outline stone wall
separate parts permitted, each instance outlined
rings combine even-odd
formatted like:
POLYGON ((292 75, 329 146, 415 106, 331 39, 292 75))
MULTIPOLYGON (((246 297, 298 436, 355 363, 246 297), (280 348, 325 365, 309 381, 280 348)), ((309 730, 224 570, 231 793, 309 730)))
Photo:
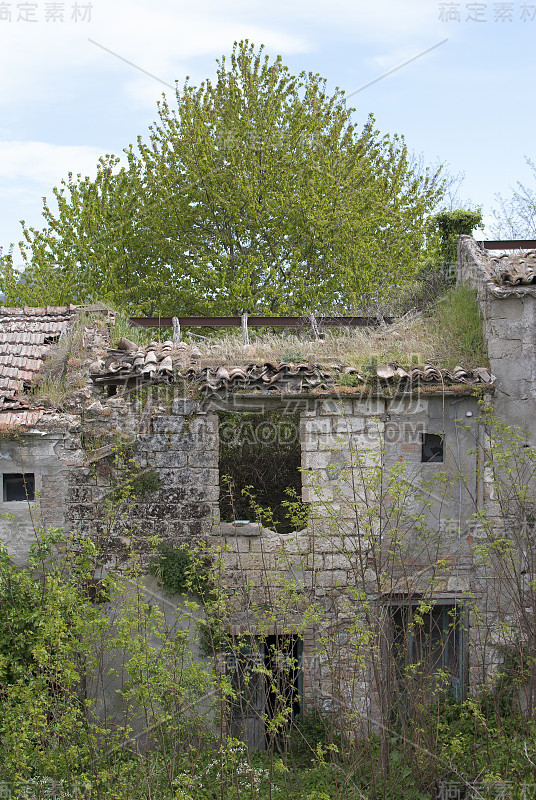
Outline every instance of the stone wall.
POLYGON ((472 552, 473 534, 472 515, 481 508, 482 495, 477 477, 481 430, 477 420, 479 408, 475 397, 440 395, 393 398, 328 398, 308 401, 302 414, 301 435, 303 498, 311 507, 308 528, 284 536, 254 524, 221 524, 213 528, 211 542, 222 554, 233 615, 229 623, 238 632, 246 630, 270 633, 303 629, 304 620, 310 613, 310 624, 304 631, 304 705, 333 710, 343 707, 362 712, 364 726, 376 717, 381 700, 372 678, 371 649, 374 636, 383 636, 389 624, 386 613, 391 597, 418 591, 431 600, 456 603, 476 592, 472 552), (409 484, 405 495, 400 497, 401 510, 412 510, 422 529, 417 536, 409 519, 398 520, 405 539, 397 560, 390 559, 382 549, 382 536, 393 522, 387 488, 389 471, 394 470, 409 484), (422 464, 422 434, 426 432, 443 436, 444 462, 422 464), (420 490, 412 491, 420 485, 427 502, 419 505, 420 490))

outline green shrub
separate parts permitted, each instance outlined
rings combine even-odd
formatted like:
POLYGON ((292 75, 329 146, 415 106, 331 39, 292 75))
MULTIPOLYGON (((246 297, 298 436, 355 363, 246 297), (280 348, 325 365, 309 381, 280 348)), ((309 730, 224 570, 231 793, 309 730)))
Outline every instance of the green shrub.
POLYGON ((160 584, 170 595, 191 593, 203 598, 209 594, 214 586, 210 576, 210 569, 211 563, 209 557, 185 546, 175 546, 164 543, 159 546, 157 555, 151 560, 149 567, 149 573, 158 578, 160 584))

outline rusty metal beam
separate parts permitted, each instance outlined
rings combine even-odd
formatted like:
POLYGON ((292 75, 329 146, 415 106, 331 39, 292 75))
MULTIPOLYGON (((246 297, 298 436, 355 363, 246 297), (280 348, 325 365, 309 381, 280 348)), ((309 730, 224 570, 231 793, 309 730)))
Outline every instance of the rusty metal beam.
POLYGON ((536 249, 536 240, 532 239, 527 239, 523 240, 499 240, 479 241, 478 244, 485 249, 490 250, 497 250, 518 249, 523 250, 536 249))
MULTIPOLYGON (((378 317, 343 316, 323 317, 317 316, 316 321, 319 326, 330 327, 355 327, 378 326, 382 321, 390 325, 395 318, 389 317, 378 318, 378 317)), ((286 327, 305 328, 310 327, 310 317, 303 317, 248 316, 247 320, 248 326, 257 327, 286 327)), ((185 317, 181 316, 177 318, 181 327, 242 327, 242 316, 214 317, 185 317)), ((173 317, 130 317, 130 324, 135 327, 171 327, 173 317)))

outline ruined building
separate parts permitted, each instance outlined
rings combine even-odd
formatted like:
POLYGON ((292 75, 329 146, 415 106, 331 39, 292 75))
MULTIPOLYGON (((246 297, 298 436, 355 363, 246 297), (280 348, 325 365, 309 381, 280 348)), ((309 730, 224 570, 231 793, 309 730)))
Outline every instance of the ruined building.
POLYGON ((532 419, 534 349, 530 339, 536 327, 528 324, 535 300, 531 284, 514 285, 507 269, 495 275, 486 271, 489 260, 470 237, 461 237, 460 278, 477 286, 488 339, 491 370, 375 363, 363 371, 334 362, 327 347, 323 360, 302 362, 291 353, 273 363, 257 360, 252 346, 237 349, 235 362, 212 364, 196 345, 170 341, 138 346, 126 338, 114 339, 113 315, 105 311, 68 308, 0 309, 0 347, 2 513, 13 516, 1 522, 1 534, 14 558, 23 564, 38 525, 60 526, 96 540, 103 548, 105 569, 120 567, 133 548, 149 559, 153 537, 176 547, 205 548, 219 571, 226 600, 225 618, 220 621, 228 637, 240 639, 239 656, 215 641, 213 655, 249 702, 234 709, 230 727, 254 746, 263 746, 266 718, 275 713, 273 691, 263 678, 243 683, 251 662, 260 662, 286 684, 283 694, 292 714, 316 707, 329 714, 349 709, 367 730, 385 712, 386 696, 406 703, 410 688, 401 676, 404 665, 422 663, 420 691, 430 691, 429 677, 440 668, 446 688, 459 699, 482 681, 499 656, 494 635, 483 636, 480 619, 494 619, 498 603, 475 556, 480 519, 498 514, 486 460, 487 436, 480 406, 483 400, 517 421, 532 419), (135 463, 127 514, 109 502, 119 469, 135 463), (69 391, 49 401, 59 373, 70 377, 69 391), (413 615, 419 614, 423 627, 415 634, 413 615), (29 391, 39 374, 41 390, 29 391), (248 486, 249 505, 240 490, 248 486))

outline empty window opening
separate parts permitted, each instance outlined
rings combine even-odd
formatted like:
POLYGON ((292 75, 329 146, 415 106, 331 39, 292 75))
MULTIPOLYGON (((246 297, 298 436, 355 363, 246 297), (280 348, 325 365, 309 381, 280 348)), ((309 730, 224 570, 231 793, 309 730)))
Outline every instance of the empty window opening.
POLYGON ((444 436, 437 434, 424 433, 422 440, 422 450, 421 461, 428 463, 442 463, 444 460, 444 436))
POLYGON ((247 521, 254 522, 260 521, 263 525, 280 533, 286 533, 305 527, 307 514, 306 507, 302 500, 300 421, 299 413, 290 413, 278 410, 266 412, 225 412, 220 414, 219 431, 220 517, 223 522, 247 521))
POLYGON ((242 640, 232 654, 227 655, 227 668, 234 694, 230 709, 230 735, 242 740, 252 749, 261 750, 273 748, 281 752, 286 749, 295 716, 300 713, 302 684, 302 641, 297 635, 275 635, 264 637, 248 637, 242 640))
POLYGON ((30 473, 23 474, 3 474, 3 502, 22 501, 35 501, 35 483, 34 474, 30 473))
POLYGON ((463 679, 461 606, 449 604, 439 604, 432 607, 416 604, 408 604, 391 608, 391 643, 395 681, 398 692, 406 699, 416 695, 420 691, 433 692, 446 689, 455 699, 462 700, 463 679))
POLYGON ((110 397, 115 396, 117 393, 117 385, 108 385, 107 388, 107 396, 110 397))

